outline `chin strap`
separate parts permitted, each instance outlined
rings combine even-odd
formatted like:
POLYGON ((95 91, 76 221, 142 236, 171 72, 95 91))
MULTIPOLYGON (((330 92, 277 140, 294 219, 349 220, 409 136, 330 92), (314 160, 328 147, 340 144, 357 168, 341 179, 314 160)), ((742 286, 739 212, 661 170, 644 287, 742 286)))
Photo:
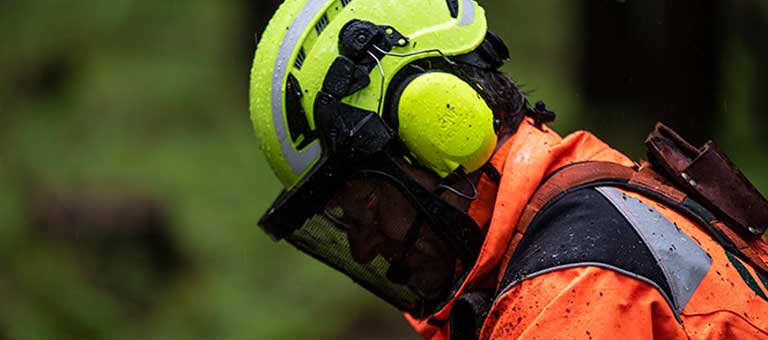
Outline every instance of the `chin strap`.
MULTIPOLYGON (((461 178, 469 184, 472 191, 472 193, 468 195, 453 187, 442 182, 438 187, 438 189, 447 191, 459 197, 469 201, 473 201, 477 199, 479 195, 476 184, 467 175, 462 172, 458 172, 456 175, 461 178)), ((488 161, 480 170, 493 182, 498 185, 500 184, 501 176, 500 172, 488 161)))
POLYGON ((495 166, 494 167, 489 160, 481 169, 486 176, 493 182, 498 185, 500 184, 501 178, 501 174, 495 166))
POLYGON ((462 178, 465 182, 469 184, 472 191, 472 193, 468 195, 453 187, 449 185, 444 182, 439 185, 438 188, 449 192, 461 198, 470 201, 475 201, 478 197, 478 191, 477 187, 469 177, 469 176, 465 174, 460 170, 455 174, 462 178))

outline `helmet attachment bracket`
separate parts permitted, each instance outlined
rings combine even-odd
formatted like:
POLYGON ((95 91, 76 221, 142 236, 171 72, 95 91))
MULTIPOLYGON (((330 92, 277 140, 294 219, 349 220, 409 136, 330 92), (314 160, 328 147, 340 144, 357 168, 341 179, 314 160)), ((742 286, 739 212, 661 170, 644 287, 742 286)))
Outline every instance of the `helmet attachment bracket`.
POLYGON ((339 55, 333 62, 324 80, 322 90, 327 93, 333 95, 334 97, 341 98, 348 96, 364 88, 369 85, 370 79, 368 75, 370 71, 367 67, 354 63, 351 59, 343 55, 339 55))
POLYGON ((377 113, 359 109, 341 102, 337 97, 321 91, 318 95, 315 104, 315 114, 316 124, 322 133, 322 143, 333 154, 346 158, 355 159, 369 156, 386 147, 392 139, 393 132, 386 126, 377 113))
POLYGON ((339 50, 342 55, 347 57, 357 64, 367 65, 372 68, 375 61, 370 58, 368 52, 380 53, 375 57, 379 58, 384 57, 382 53, 377 51, 390 52, 394 46, 404 47, 409 45, 409 39, 403 35, 391 26, 380 26, 368 21, 354 19, 345 24, 341 30, 339 36, 339 50))

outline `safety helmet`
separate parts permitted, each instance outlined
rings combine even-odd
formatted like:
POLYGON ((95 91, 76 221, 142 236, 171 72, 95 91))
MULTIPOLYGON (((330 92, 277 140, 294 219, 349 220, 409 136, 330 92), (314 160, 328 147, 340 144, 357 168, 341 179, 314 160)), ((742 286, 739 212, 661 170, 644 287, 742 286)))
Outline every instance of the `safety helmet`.
POLYGON ((480 94, 481 89, 462 74, 460 64, 486 69, 498 69, 508 58, 508 50, 497 36, 488 31, 484 10, 472 0, 286 0, 272 18, 258 45, 252 71, 250 98, 251 117, 262 151, 285 189, 258 224, 273 238, 286 241, 347 275, 388 302, 418 318, 429 315, 449 299, 455 284, 473 265, 484 238, 474 221, 464 212, 439 198, 440 191, 451 187, 426 188, 405 169, 409 164, 427 169, 446 181, 477 170, 487 163, 497 145, 495 118, 480 94))

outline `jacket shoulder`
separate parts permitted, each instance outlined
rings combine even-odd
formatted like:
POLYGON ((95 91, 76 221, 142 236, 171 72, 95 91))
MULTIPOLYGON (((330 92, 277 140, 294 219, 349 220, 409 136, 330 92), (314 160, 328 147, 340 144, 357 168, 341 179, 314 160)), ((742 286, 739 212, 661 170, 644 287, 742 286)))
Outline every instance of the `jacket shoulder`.
POLYGON ((592 266, 611 270, 646 283, 656 288, 660 292, 676 315, 680 314, 707 273, 712 263, 711 258, 698 244, 652 207, 612 187, 596 187, 575 190, 557 197, 546 204, 532 221, 506 268, 500 287, 499 295, 525 280, 559 270, 577 267, 592 266))

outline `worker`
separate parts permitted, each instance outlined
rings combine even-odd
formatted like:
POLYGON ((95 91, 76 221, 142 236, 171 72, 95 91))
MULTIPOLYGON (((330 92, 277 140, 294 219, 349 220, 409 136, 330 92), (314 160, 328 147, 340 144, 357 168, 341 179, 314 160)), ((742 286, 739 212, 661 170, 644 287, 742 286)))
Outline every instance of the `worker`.
MULTIPOLYGON (((738 223, 727 202, 714 202, 685 194, 681 186, 708 187, 695 172, 680 172, 685 181, 674 185, 652 170, 660 167, 636 163, 586 131, 562 137, 546 126, 556 115, 544 103, 530 104, 515 82, 497 70, 511 57, 500 37, 488 30, 484 9, 471 0, 286 0, 272 18, 257 47, 252 73, 250 99, 251 117, 261 149, 285 189, 259 223, 272 238, 285 241, 339 271, 400 310, 424 339, 613 339, 619 336, 630 339, 737 339, 768 338, 768 295, 762 234, 768 224, 739 229, 726 226, 738 223)), ((677 137, 661 126, 657 138, 677 137)), ((749 223, 761 214, 746 214, 749 223)), ((662 142, 660 157, 668 154, 662 142)))

